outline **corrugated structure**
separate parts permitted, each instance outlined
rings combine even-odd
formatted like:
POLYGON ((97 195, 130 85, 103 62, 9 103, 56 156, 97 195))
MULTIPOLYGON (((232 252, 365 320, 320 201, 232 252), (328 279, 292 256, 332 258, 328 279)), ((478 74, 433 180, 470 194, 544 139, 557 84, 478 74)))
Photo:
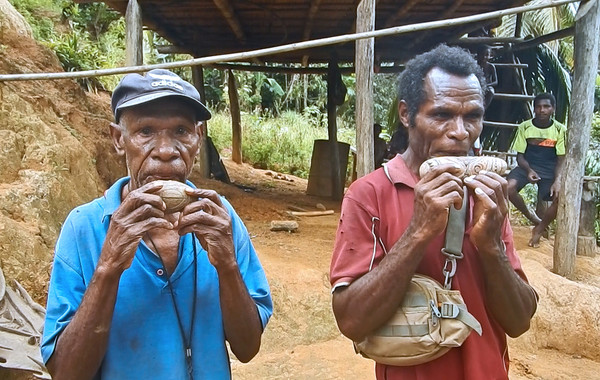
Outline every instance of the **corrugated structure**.
MULTIPOLYGON (((181 52, 189 53, 197 57, 245 51, 320 38, 353 33, 356 25, 356 11, 359 0, 201 0, 197 1, 183 0, 137 0, 142 11, 143 24, 168 40, 181 52)), ((375 29, 473 15, 523 5, 527 1, 503 0, 442 0, 418 1, 378 0, 376 6, 375 29)), ((482 23, 473 23, 458 26, 376 39, 375 56, 378 62, 401 62, 441 42, 452 42, 464 34, 482 28, 482 23)), ((265 58, 269 62, 306 62, 307 56, 309 63, 328 62, 334 53, 340 62, 353 62, 355 46, 352 42, 338 45, 286 53, 265 58)), ((106 4, 125 15, 128 0, 108 0, 106 4)))

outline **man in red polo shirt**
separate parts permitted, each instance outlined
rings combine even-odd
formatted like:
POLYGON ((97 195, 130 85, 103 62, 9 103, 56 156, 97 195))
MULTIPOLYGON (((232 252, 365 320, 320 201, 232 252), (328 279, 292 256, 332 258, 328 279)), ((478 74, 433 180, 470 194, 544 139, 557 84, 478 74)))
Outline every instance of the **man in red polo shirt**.
POLYGON ((354 182, 344 198, 331 265, 331 283, 333 287, 333 310, 340 330, 347 337, 358 342, 389 320, 401 303, 412 275, 419 272, 443 283, 442 272, 445 260, 441 253, 450 207, 460 207, 463 197, 471 197, 463 246, 464 258, 458 262, 451 288, 460 290, 469 311, 481 324, 483 335, 471 334, 463 344, 434 360, 420 365, 400 367, 376 363, 377 379, 433 379, 442 374, 445 380, 462 379, 508 379, 507 335, 514 337, 526 332, 536 308, 537 295, 526 279, 514 248, 512 232, 508 219, 507 181, 495 173, 483 172, 463 180, 457 176, 459 171, 453 165, 440 165, 421 178, 418 173, 420 165, 428 158, 436 156, 465 156, 481 132, 484 109, 483 98, 485 80, 475 60, 464 50, 441 45, 408 62, 399 82, 399 116, 408 133, 408 149, 381 168, 354 182), (463 192, 463 184, 467 186, 468 192, 463 192))

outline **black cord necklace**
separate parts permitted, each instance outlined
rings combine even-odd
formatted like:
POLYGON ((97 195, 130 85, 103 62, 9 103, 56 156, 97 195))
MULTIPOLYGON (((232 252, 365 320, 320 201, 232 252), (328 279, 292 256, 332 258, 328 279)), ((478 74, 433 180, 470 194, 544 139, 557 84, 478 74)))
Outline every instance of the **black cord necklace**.
POLYGON ((183 342, 188 374, 190 380, 193 380, 193 371, 192 350, 191 346, 194 328, 194 323, 196 307, 197 289, 197 252, 194 233, 192 233, 193 256, 194 271, 193 296, 191 318, 191 323, 189 337, 186 337, 182 322, 175 298, 171 281, 171 274, 169 274, 165 264, 155 244, 149 234, 147 234, 148 239, 152 245, 158 256, 164 269, 167 280, 167 285, 169 289, 178 324, 183 342))

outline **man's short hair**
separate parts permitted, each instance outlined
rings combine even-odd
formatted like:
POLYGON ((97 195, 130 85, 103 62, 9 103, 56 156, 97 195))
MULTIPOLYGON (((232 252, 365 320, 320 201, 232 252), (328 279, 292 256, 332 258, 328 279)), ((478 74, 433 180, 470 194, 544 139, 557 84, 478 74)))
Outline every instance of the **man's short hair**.
POLYGON ((467 77, 471 75, 475 75, 480 83, 482 99, 484 95, 483 90, 487 86, 482 69, 467 50, 457 47, 450 47, 442 43, 428 52, 418 55, 406 63, 405 68, 400 77, 398 83, 398 99, 406 102, 408 109, 408 114, 411 124, 414 124, 416 114, 425 100, 426 96, 424 86, 424 79, 429 72, 436 67, 450 74, 462 77, 467 77))
POLYGON ((541 100, 549 100, 553 108, 557 107, 556 106, 556 100, 553 94, 549 93, 539 93, 534 99, 533 104, 535 108, 536 103, 541 100))

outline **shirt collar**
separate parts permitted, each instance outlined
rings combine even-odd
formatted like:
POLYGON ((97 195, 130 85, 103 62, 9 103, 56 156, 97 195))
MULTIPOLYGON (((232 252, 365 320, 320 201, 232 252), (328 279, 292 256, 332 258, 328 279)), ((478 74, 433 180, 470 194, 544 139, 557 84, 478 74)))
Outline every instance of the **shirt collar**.
POLYGON ((413 188, 420 179, 415 175, 412 172, 407 166, 404 160, 400 154, 397 154, 393 159, 384 164, 385 168, 384 169, 390 180, 395 184, 403 184, 411 188, 413 188))

